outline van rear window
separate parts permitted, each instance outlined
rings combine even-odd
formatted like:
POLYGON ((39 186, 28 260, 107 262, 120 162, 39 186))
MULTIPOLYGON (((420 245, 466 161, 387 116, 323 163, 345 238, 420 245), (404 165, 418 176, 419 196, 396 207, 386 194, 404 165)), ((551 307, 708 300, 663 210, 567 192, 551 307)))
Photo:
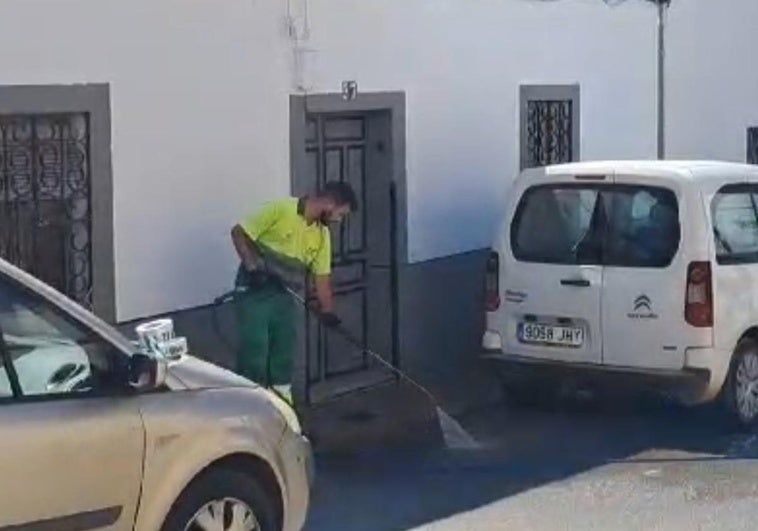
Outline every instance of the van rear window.
POLYGON ((714 198, 711 205, 713 229, 717 262, 723 265, 737 264, 758 263, 758 186, 752 185, 730 185, 721 189, 714 198))
POLYGON ((548 186, 530 188, 521 199, 511 230, 512 248, 516 259, 520 261, 555 264, 593 264, 600 262, 600 234, 593 230, 592 218, 602 215, 599 190, 592 187, 569 186, 565 187, 548 186))
POLYGON ((679 249, 680 235, 678 204, 675 193, 665 188, 621 185, 549 185, 530 188, 525 192, 517 209, 511 228, 511 246, 516 259, 525 262, 572 265, 603 265, 617 267, 668 267, 679 249))

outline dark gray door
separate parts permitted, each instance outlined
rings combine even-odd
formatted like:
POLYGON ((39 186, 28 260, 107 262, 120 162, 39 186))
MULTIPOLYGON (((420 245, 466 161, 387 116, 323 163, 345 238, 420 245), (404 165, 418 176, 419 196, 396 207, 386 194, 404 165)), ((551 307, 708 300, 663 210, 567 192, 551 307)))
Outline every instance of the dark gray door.
MULTIPOLYGON (((332 227, 333 271, 337 313, 343 320, 344 327, 363 344, 393 361, 393 319, 392 274, 390 248, 392 203, 390 194, 391 174, 390 113, 368 112, 344 114, 307 114, 306 119, 306 162, 304 175, 295 176, 294 188, 297 196, 316 192, 328 181, 344 181, 350 183, 358 195, 359 209, 340 226, 332 227)), ((378 383, 393 376, 377 361, 333 332, 322 328, 312 319, 306 319, 304 344, 307 400, 315 402, 378 383)))
POLYGON ((91 307, 92 303, 91 206, 89 124, 88 113, 64 114, 0 115, 0 256, 41 279, 85 306, 91 307))

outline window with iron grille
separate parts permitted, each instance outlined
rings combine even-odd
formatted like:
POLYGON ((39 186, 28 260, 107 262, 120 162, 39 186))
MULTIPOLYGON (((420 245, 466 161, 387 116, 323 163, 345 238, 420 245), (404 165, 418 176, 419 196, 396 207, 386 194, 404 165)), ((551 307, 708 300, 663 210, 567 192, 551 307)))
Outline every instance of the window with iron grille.
POLYGON ((90 121, 88 113, 57 113, 53 114, 0 114, 0 256, 51 285, 86 307, 92 307, 92 272, 90 150, 90 121))
POLYGON ((521 86, 521 132, 520 136, 521 152, 521 169, 575 161, 579 159, 579 85, 561 86, 521 86))
POLYGON ((747 162, 750 164, 758 164, 758 127, 748 127, 747 144, 747 162))

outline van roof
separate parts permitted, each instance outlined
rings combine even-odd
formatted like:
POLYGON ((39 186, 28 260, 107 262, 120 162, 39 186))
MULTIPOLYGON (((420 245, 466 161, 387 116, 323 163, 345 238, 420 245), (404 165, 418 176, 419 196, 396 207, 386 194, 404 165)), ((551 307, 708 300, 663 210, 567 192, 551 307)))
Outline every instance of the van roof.
POLYGON ((673 179, 705 181, 713 180, 721 182, 730 177, 758 179, 758 166, 745 164, 717 161, 627 160, 625 161, 603 161, 581 162, 555 165, 527 170, 523 173, 551 175, 579 175, 586 174, 590 175, 613 174, 633 174, 653 177, 658 176, 673 179))

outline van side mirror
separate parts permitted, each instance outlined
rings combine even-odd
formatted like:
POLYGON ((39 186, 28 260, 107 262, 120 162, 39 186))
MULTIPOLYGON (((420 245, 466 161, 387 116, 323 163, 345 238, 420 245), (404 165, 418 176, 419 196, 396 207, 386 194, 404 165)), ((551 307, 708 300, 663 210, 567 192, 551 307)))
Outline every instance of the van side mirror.
POLYGON ((135 353, 130 357, 128 367, 128 382, 130 387, 135 391, 142 392, 153 390, 159 388, 165 383, 167 371, 167 362, 161 358, 154 357, 141 353, 135 353))

